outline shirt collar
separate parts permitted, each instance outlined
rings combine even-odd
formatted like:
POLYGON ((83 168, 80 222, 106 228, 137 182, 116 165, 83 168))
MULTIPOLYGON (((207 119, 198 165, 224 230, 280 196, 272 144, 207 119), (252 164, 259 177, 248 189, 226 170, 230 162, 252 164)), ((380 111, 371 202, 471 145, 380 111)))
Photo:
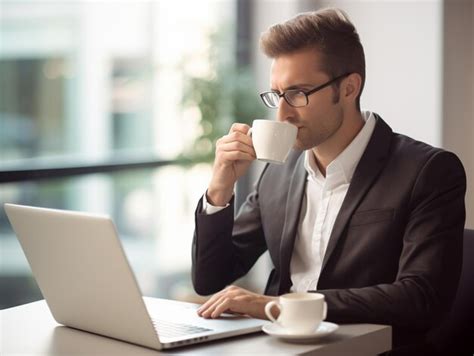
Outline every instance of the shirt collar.
POLYGON ((365 150, 375 127, 375 117, 373 113, 369 111, 361 111, 362 116, 366 122, 358 134, 352 141, 328 166, 326 170, 326 179, 321 173, 318 167, 312 150, 306 150, 304 165, 308 173, 308 179, 311 179, 321 184, 329 184, 333 187, 342 184, 351 182, 355 170, 359 162, 361 157, 365 150))

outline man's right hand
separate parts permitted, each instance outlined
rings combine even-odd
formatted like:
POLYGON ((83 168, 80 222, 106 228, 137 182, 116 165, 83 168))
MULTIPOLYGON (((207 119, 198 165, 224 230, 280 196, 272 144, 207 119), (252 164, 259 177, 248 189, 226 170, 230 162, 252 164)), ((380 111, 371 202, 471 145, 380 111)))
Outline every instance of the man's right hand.
POLYGON ((213 167, 212 177, 207 192, 207 199, 210 204, 217 206, 225 206, 232 198, 235 182, 246 173, 252 161, 256 159, 256 154, 254 150, 251 137, 247 135, 250 128, 247 124, 234 123, 231 128, 228 134, 217 140, 216 144, 215 159, 213 167))

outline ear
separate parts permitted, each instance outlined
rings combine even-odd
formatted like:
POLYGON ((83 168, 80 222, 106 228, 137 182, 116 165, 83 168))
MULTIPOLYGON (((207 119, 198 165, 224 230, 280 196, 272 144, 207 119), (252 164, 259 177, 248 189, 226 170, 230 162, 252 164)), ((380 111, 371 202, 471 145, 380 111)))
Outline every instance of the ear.
POLYGON ((361 76, 357 73, 351 73, 343 82, 341 93, 342 97, 346 100, 352 101, 356 102, 355 101, 360 92, 362 84, 362 80, 361 76))

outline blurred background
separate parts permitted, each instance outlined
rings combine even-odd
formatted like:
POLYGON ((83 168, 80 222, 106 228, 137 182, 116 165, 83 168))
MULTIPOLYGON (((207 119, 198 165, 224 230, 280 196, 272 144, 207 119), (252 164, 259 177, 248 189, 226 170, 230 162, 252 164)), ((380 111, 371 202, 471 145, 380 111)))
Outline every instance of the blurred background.
MULTIPOLYGON (((190 279, 191 246, 194 224, 194 209, 210 178, 215 140, 227 132, 232 122, 250 122, 256 118, 273 118, 274 112, 266 111, 257 94, 268 89, 270 61, 259 52, 258 41, 261 32, 271 25, 289 18, 300 12, 316 10, 325 6, 337 6, 347 11, 359 32, 366 53, 367 79, 361 102, 362 108, 379 113, 396 131, 456 153, 462 160, 468 176, 467 211, 466 227, 474 228, 474 2, 470 0, 368 1, 252 0, 150 1, 84 1, 0 0, 0 310, 42 298, 23 253, 3 210, 4 202, 109 214, 116 223, 124 248, 144 295, 194 301, 201 300, 193 291, 190 279)), ((261 293, 270 269, 268 256, 264 255, 249 275, 238 283, 261 293)), ((236 191, 237 205, 242 203, 263 166, 256 162, 248 174, 239 183, 236 191)))

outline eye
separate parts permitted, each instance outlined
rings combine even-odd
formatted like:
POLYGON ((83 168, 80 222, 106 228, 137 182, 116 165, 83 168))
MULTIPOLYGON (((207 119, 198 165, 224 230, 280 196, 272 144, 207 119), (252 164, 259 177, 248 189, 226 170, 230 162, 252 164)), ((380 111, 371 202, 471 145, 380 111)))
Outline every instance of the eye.
POLYGON ((299 90, 291 90, 287 91, 285 95, 287 100, 291 105, 295 107, 299 107, 307 105, 307 99, 306 95, 304 91, 297 89, 299 90))
POLYGON ((306 95, 304 91, 299 89, 294 89, 296 90, 288 90, 286 93, 287 96, 292 98, 305 97, 305 95, 306 95))

